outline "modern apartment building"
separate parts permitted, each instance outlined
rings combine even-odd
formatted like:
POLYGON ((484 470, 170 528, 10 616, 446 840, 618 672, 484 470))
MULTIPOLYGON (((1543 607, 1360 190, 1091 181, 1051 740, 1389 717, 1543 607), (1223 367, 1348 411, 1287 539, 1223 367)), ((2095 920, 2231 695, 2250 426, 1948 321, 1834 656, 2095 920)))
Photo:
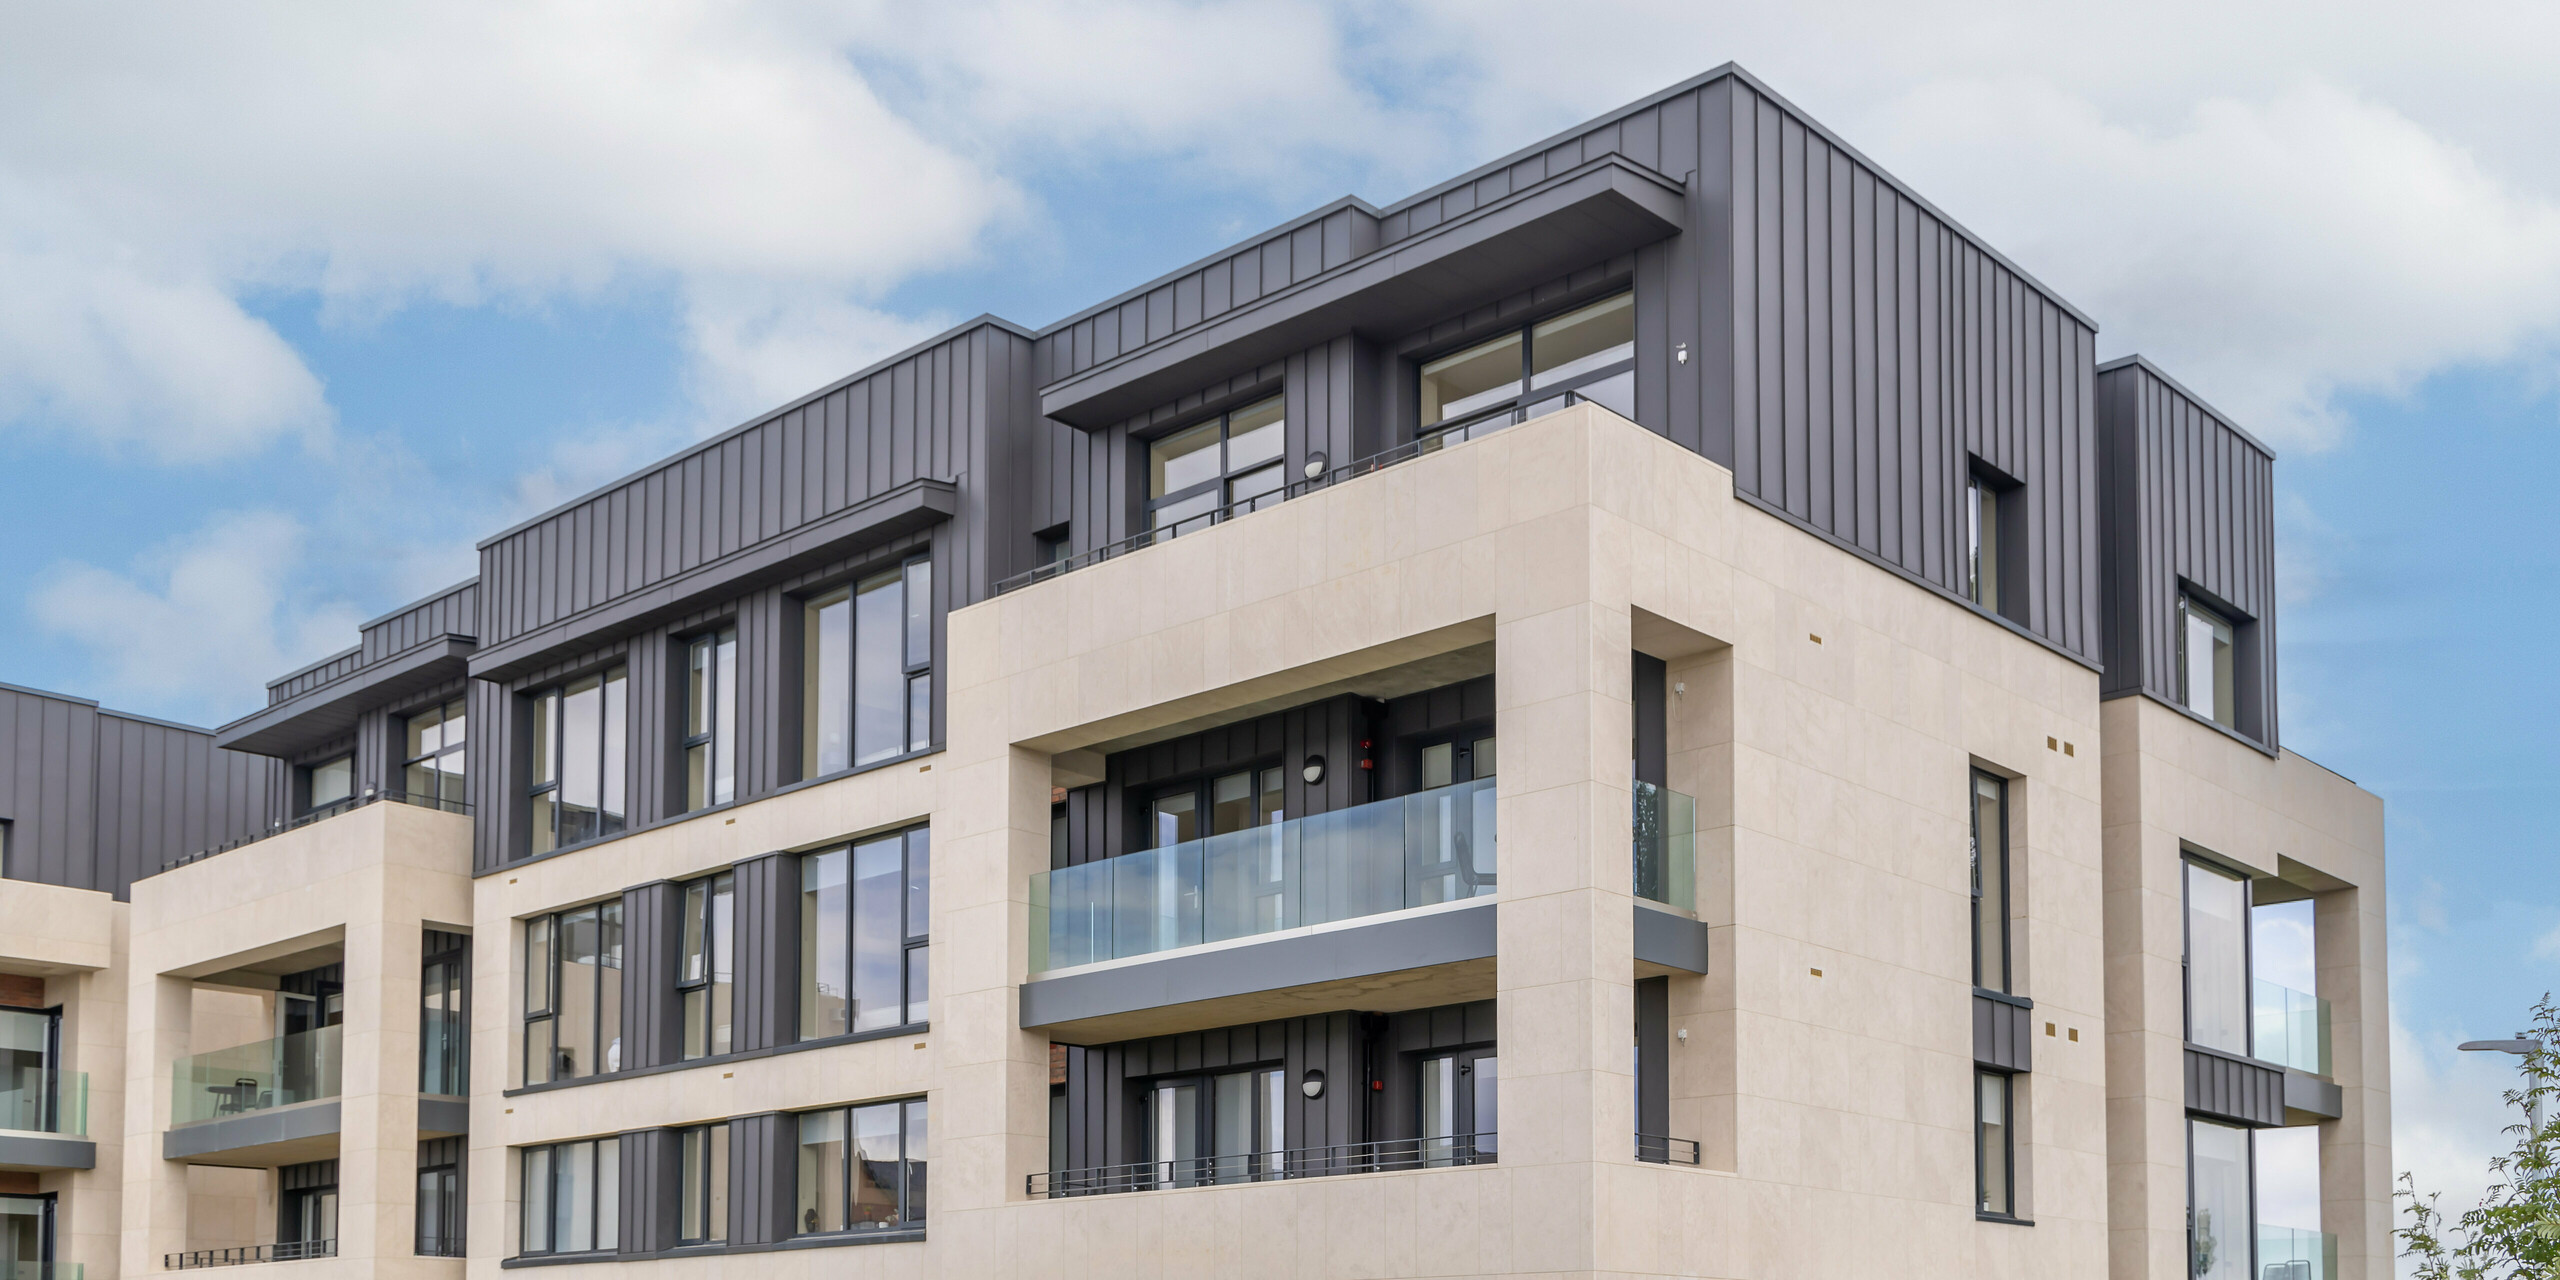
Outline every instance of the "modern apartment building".
MULTIPOLYGON (((603 1276, 1123 1274, 1985 1275, 2304 1280, 2389 1274, 2390 1157, 2380 801, 2279 742, 2269 449, 2150 363, 2095 359, 2096 323, 1739 68, 1724 67, 1384 208, 1346 198, 1038 331, 985 316, 483 542, 476 578, 368 624, 353 649, 269 684, 267 706, 212 737, 246 785, 246 828, 168 828, 150 868, 98 838, 7 865, 0 970, 47 977, 0 989, 20 1093, 90 1072, 99 1173, 74 1172, 49 1133, 0 1132, 11 1214, 52 1214, 11 1256, 112 1276, 219 1265, 453 1280, 539 1266, 603 1276)), ((61 753, 22 732, 15 776, 61 753)))

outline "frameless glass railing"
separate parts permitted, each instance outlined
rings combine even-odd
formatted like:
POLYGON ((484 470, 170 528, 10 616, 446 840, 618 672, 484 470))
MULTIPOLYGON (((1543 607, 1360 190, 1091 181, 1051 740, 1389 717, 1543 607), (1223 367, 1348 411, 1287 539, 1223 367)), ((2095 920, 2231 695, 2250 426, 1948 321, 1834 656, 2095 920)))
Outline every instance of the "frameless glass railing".
POLYGON ((2338 1275, 2337 1240, 2335 1234, 2262 1224, 2258 1229, 2258 1280, 2333 1280, 2338 1275))
POLYGON ((1639 780, 1634 785, 1632 828, 1633 893, 1686 913, 1695 911, 1695 848, 1696 802, 1693 797, 1639 780))
POLYGON ((1496 890, 1495 780, 1488 778, 1036 874, 1030 883, 1030 972, 1037 973, 1489 895, 1496 890))
POLYGON ((329 1027, 184 1057, 176 1061, 173 1072, 172 1125, 224 1118, 339 1095, 341 1087, 341 1027, 329 1027))
POLYGON ((80 1137, 88 1136, 89 1076, 84 1072, 54 1072, 38 1068, 21 1071, 14 1082, 0 1075, 0 1130, 49 1133, 80 1137))
POLYGON ((2331 1074, 2331 1006, 2328 1000, 2264 980, 2254 980, 2253 1002, 2255 1058, 2324 1077, 2331 1074))

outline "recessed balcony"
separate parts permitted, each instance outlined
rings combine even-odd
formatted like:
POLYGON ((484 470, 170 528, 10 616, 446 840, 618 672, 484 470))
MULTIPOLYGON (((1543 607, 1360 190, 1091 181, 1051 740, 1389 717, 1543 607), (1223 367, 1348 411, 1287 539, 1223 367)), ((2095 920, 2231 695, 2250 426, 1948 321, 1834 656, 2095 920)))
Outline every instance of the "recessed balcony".
POLYGON ((179 1058, 172 1067, 171 1127, 163 1136, 164 1159, 220 1158, 203 1162, 227 1164, 279 1164, 334 1155, 339 1131, 342 1058, 340 1025, 329 1026, 179 1058))

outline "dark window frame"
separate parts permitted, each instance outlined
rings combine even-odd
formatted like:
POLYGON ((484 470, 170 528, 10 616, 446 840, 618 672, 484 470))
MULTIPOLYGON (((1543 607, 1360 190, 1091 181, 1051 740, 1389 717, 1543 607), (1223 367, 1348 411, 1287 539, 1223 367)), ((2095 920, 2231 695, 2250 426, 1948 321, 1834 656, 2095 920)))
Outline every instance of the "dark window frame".
POLYGON ((2014 996, 2015 981, 2013 872, 2012 861, 2010 779, 1976 766, 1969 771, 1968 808, 1971 828, 1972 974, 1975 988, 2014 996), (1987 891, 1983 833, 1981 829, 1981 787, 1987 782, 1996 788, 2000 817, 1997 854, 1998 919, 2000 923, 2000 970, 1996 982, 1988 981, 1984 972, 1983 899, 1987 891))
POLYGON ((422 991, 420 1006, 419 1084, 421 1092, 433 1096, 467 1096, 469 1092, 469 1002, 471 982, 471 968, 468 949, 453 949, 425 956, 421 965, 422 991), (442 1012, 451 1015, 448 1034, 442 1037, 427 1035, 426 975, 441 969, 449 971, 450 981, 441 988, 446 998, 442 1012), (462 1086, 449 1091, 427 1090, 427 1084, 437 1082, 430 1068, 440 1057, 444 1082, 462 1086))
POLYGON ((1524 321, 1462 340, 1425 349, 1409 357, 1411 377, 1407 379, 1415 440, 1428 446, 1451 443, 1522 422, 1541 414, 1529 412, 1556 401, 1558 409, 1569 404, 1570 395, 1590 399, 1585 388, 1635 371, 1639 358, 1633 339, 1627 357, 1544 385, 1531 386, 1535 364, 1535 330, 1546 323, 1626 297, 1632 314, 1636 304, 1634 283, 1627 282, 1593 296, 1553 307, 1524 321), (1515 393, 1501 401, 1478 405, 1463 412, 1426 423, 1421 420, 1421 381, 1427 366, 1443 359, 1515 338, 1519 344, 1520 364, 1515 393))
POLYGON ((2193 866, 2237 881, 2241 889, 2240 929, 2242 970, 2242 1016, 2243 1056, 2255 1058, 2254 974, 2254 876, 2190 849, 2182 849, 2180 860, 2182 1041, 2194 1045, 2193 1015, 2194 1011, 2192 962, 2194 910, 2188 867, 2193 866))
POLYGON ((681 717, 678 721, 678 760, 684 772, 681 813, 691 813, 732 803, 737 799, 737 754, 739 706, 737 626, 733 620, 683 638, 681 717), (722 766, 728 767, 731 785, 728 794, 720 794, 716 786, 722 766), (703 752, 704 763, 698 774, 692 762, 697 749, 703 752), (697 670, 703 672, 699 691, 695 686, 697 670), (694 727, 697 714, 703 721, 701 728, 694 727))
POLYGON ((518 1257, 609 1255, 619 1251, 621 1236, 619 1193, 621 1174, 621 1142, 619 1133, 517 1147, 520 1192, 518 1257), (549 1184, 538 1203, 556 1223, 563 1156, 579 1147, 590 1148, 587 1187, 593 1202, 589 1206, 590 1240, 588 1249, 560 1250, 556 1230, 546 1224, 547 1247, 538 1250, 529 1247, 536 1205, 532 1167, 537 1152, 544 1157, 544 1172, 549 1184), (614 1179, 610 1194, 601 1173, 606 1148, 613 1150, 614 1179), (612 1242, 598 1242, 609 1214, 613 1230, 612 1242))
POLYGON ((55 1132, 60 1122, 61 1093, 60 1084, 63 1073, 61 1033, 65 1005, 57 1004, 49 1007, 33 1008, 17 1006, 0 1006, 1 1012, 46 1018, 42 1093, 39 1099, 40 1112, 34 1132, 55 1132))
POLYGON ((604 997, 605 970, 623 971, 623 965, 604 963, 604 938, 608 914, 612 919, 618 957, 627 946, 622 900, 617 897, 527 918, 523 944, 527 982, 523 1014, 519 1080, 528 1085, 610 1076, 633 1064, 618 1061, 626 1034, 619 997, 608 1003, 604 997), (562 994, 566 961, 565 930, 570 917, 595 912, 599 946, 591 1004, 595 1017, 586 1049, 591 1054, 592 1069, 564 1074, 560 1071, 564 1012, 562 994), (537 925, 548 944, 542 964, 543 1006, 537 1010, 533 1005, 530 981, 534 976, 537 925), (549 1060, 540 1080, 533 1079, 532 1067, 538 1044, 533 1028, 548 1023, 549 1060), (608 1013, 615 1035, 606 1037, 608 1013))
POLYGON ((453 812, 468 802, 467 788, 470 723, 466 695, 457 694, 403 713, 399 741, 403 755, 397 775, 404 797, 413 803, 426 803, 453 812), (414 756, 409 754, 414 720, 429 713, 437 715, 437 746, 414 756), (424 765, 440 782, 437 790, 422 796, 411 783, 412 772, 424 765), (448 741, 445 729, 458 721, 463 727, 462 736, 448 741), (449 770, 442 767, 447 757, 463 757, 460 767, 449 770), (443 795, 442 782, 451 778, 456 794, 443 795))
POLYGON ((1218 470, 1208 478, 1158 496, 1145 492, 1153 488, 1151 475, 1143 477, 1140 528, 1169 537, 1285 501, 1288 487, 1288 403, 1285 391, 1272 391, 1222 411, 1191 420, 1140 441, 1147 451, 1138 461, 1150 469, 1155 445, 1214 424, 1218 431, 1218 470), (1278 417, 1251 430, 1277 428, 1281 434, 1281 448, 1275 456, 1238 465, 1229 457, 1236 417, 1276 405, 1278 417), (1158 511, 1192 502, 1205 495, 1219 499, 1206 509, 1180 518, 1159 530, 1156 525, 1158 511), (1237 498, 1229 489, 1236 482, 1269 471, 1274 478, 1271 487, 1237 498))
POLYGON ((679 1016, 683 1033, 678 1046, 679 1062, 728 1055, 735 1048, 735 872, 723 871, 687 882, 680 888, 680 918, 676 978, 679 1016), (731 1040, 728 1048, 720 1048, 713 1032, 717 1024, 716 986, 724 957, 731 973, 731 1040), (695 958, 691 931, 698 929, 701 942, 701 971, 697 977, 689 969, 695 958), (724 895, 730 901, 727 927, 721 927, 719 901, 724 895), (693 1052, 695 1033, 699 1032, 702 1052, 693 1052))
POLYGON ((1977 1067, 1975 1072, 1973 1141, 1976 1169, 1976 1217, 2001 1221, 2026 1221, 2018 1212, 2018 1134, 2015 1073, 1977 1067), (1990 1188, 1986 1143, 1987 1125, 1982 1105, 1982 1085, 1985 1080, 1998 1080, 2003 1115, 2000 1123, 2004 1211, 1984 1208, 1990 1188))
POLYGON ((312 818, 330 816, 353 808, 362 789, 357 782, 357 752, 351 747, 342 751, 337 751, 297 767, 296 772, 300 793, 297 817, 312 818), (316 798, 316 779, 321 770, 342 763, 347 767, 347 792, 343 795, 324 802, 316 798))
POLYGON ((1285 1061, 1268 1060, 1224 1066, 1216 1069, 1173 1072, 1144 1079, 1139 1129, 1144 1162, 1156 1166, 1151 1172, 1151 1184, 1160 1187, 1204 1186, 1280 1180, 1286 1177, 1286 1106, 1295 1089, 1290 1085, 1285 1061), (1218 1154, 1197 1150, 1192 1157, 1161 1158, 1160 1107, 1157 1100, 1160 1089, 1188 1085, 1194 1088, 1192 1124, 1197 1142, 1206 1146, 1219 1121, 1215 1084, 1222 1076, 1248 1076, 1247 1094, 1254 1113, 1248 1125, 1256 1146, 1250 1152, 1218 1154), (1281 1115, 1271 1115, 1263 1086, 1271 1076, 1279 1076, 1281 1115), (1261 1144, 1276 1121, 1282 1138, 1281 1145, 1265 1149, 1261 1144), (1227 1166, 1228 1160, 1244 1161, 1240 1171, 1227 1166))
MULTIPOLYGON (((846 1029, 819 1035, 806 1026, 797 1027, 799 1043, 884 1035, 929 1025, 930 965, 931 824, 917 823, 801 854, 803 895, 808 892, 808 869, 815 859, 842 853, 846 864, 846 934, 842 940, 846 962, 846 1029), (866 1029, 856 1025, 859 1014, 853 1007, 851 984, 861 954, 858 947, 862 907, 854 857, 860 847, 894 839, 900 842, 899 902, 900 935, 899 1023, 866 1029), (921 895, 925 911, 922 931, 917 930, 916 905, 921 895)), ((795 1015, 801 1014, 817 960, 817 938, 804 934, 797 962, 800 996, 794 1006, 795 1015)))
POLYGON ((1960 506, 1963 574, 1956 593, 1982 610, 2024 626, 2031 588, 2024 538, 2031 525, 2025 484, 1975 455, 1968 455, 1960 506), (1991 530, 1990 599, 1984 599, 1982 516, 1988 514, 1991 530))
POLYGON ((798 594, 805 627, 801 658, 802 733, 800 767, 803 782, 849 775, 940 749, 934 726, 935 684, 934 646, 941 619, 935 609, 935 570, 932 549, 926 546, 798 594), (861 752, 859 708, 861 634, 858 625, 858 601, 868 587, 882 587, 893 577, 900 591, 899 632, 903 732, 895 750, 866 758, 861 752), (845 609, 845 759, 841 764, 826 765, 819 742, 823 696, 820 680, 822 610, 840 603, 845 609), (923 600, 921 619, 916 601, 923 600))
POLYGON ((796 1216, 800 1211, 801 1191, 796 1185, 800 1151, 806 1148, 799 1131, 802 1118, 832 1113, 840 1117, 843 1155, 837 1179, 845 1194, 838 1208, 841 1227, 806 1228, 806 1218, 795 1218, 788 1239, 859 1238, 896 1231, 916 1231, 925 1228, 929 1206, 925 1180, 919 1175, 930 1162, 930 1118, 927 1095, 913 1095, 791 1113, 792 1127, 794 1186, 792 1202, 796 1216), (875 1107, 895 1107, 899 1131, 898 1216, 895 1222, 863 1226, 852 1223, 858 1141, 854 1113, 875 1107), (925 1159, 912 1154, 912 1145, 922 1145, 926 1151, 925 1159))
POLYGON ((678 1213, 675 1237, 680 1247, 725 1245, 731 1236, 726 1212, 715 1218, 711 1209, 716 1202, 725 1205, 725 1180, 735 1154, 729 1121, 723 1120, 679 1128, 675 1132, 678 1149, 678 1213), (698 1157, 703 1167, 698 1180, 698 1198, 686 1205, 687 1179, 695 1176, 690 1169, 698 1157), (693 1215, 705 1229, 701 1235, 686 1235, 684 1225, 687 1214, 693 1215))
POLYGON ((413 1253, 423 1257, 465 1257, 465 1233, 467 1211, 464 1203, 461 1178, 462 1170, 460 1161, 445 1161, 418 1168, 418 1210, 413 1221, 413 1253), (440 1234, 429 1234, 430 1215, 422 1210, 432 1201, 441 1207, 443 1222, 450 1230, 440 1234))
POLYGON ((628 827, 628 767, 630 754, 629 668, 626 662, 616 661, 523 695, 527 713, 527 780, 524 791, 528 813, 529 856, 548 855, 624 834, 628 827), (593 678, 599 698, 596 756, 598 787, 595 830, 572 839, 562 839, 561 820, 565 807, 560 801, 570 750, 564 712, 569 691, 593 678), (551 797, 549 832, 532 828, 532 813, 545 796, 551 797), (624 769, 613 769, 616 720, 620 721, 624 769), (550 758, 542 762, 547 734, 550 758))

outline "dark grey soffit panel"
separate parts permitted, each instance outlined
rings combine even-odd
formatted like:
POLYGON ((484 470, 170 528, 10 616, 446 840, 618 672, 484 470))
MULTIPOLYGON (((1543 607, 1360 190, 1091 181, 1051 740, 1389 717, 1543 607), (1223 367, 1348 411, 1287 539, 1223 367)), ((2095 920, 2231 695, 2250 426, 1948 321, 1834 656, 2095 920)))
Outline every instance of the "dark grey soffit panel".
POLYGON ((0 1134, 0 1169, 69 1170, 87 1170, 95 1168, 96 1144, 90 1140, 27 1134, 0 1134))
POLYGON ((2284 1123, 2286 1072, 2277 1065, 2190 1044, 2184 1046, 2186 1106, 2191 1113, 2222 1121, 2254 1127, 2278 1127, 2284 1123))
POLYGON ((1179 954, 1100 971, 1035 980, 1020 986, 1020 1026, 1035 1028, 1124 1013, 1493 957, 1496 950, 1496 904, 1486 904, 1197 953, 1179 954))
POLYGON ((439 1137, 463 1134, 469 1132, 469 1104, 466 1098, 421 1096, 419 1100, 418 1127, 422 1137, 439 1137))
POLYGON ((237 1149, 339 1134, 341 1127, 341 1104, 334 1099, 323 1103, 283 1108, 193 1124, 163 1132, 163 1159, 180 1159, 237 1149))
POLYGON ((1099 429, 1171 400, 1227 373, 1257 366, 1348 332, 1393 337, 1560 274, 1675 235, 1683 224, 1686 197, 1681 183, 1613 153, 1584 164, 1175 336, 1043 389, 1041 413, 1082 429, 1099 429))
POLYGON ((2341 1087, 2333 1081, 2292 1068, 2284 1070, 2283 1101, 2287 1112, 2302 1112, 2328 1119, 2339 1119, 2343 1113, 2343 1095, 2341 1087))
POLYGON ((881 542, 949 519, 960 509, 956 486, 950 481, 919 478, 792 531, 667 578, 654 585, 479 651, 471 660, 469 674, 477 679, 506 680, 704 607, 815 568, 869 544, 881 542))
POLYGON ((288 757, 354 731, 359 714, 464 676, 475 643, 472 637, 448 635, 434 638, 403 653, 360 668, 339 679, 300 694, 222 727, 214 735, 214 746, 265 756, 288 757))
POLYGON ((1972 1002, 1974 1056, 1978 1066, 2013 1072, 2030 1072, 2034 1020, 2031 1001, 2007 999, 1977 991, 1972 1002))
POLYGON ((1706 923, 1638 902, 1633 908, 1633 951, 1635 960, 1698 974, 1708 973, 1710 929, 1706 923))

